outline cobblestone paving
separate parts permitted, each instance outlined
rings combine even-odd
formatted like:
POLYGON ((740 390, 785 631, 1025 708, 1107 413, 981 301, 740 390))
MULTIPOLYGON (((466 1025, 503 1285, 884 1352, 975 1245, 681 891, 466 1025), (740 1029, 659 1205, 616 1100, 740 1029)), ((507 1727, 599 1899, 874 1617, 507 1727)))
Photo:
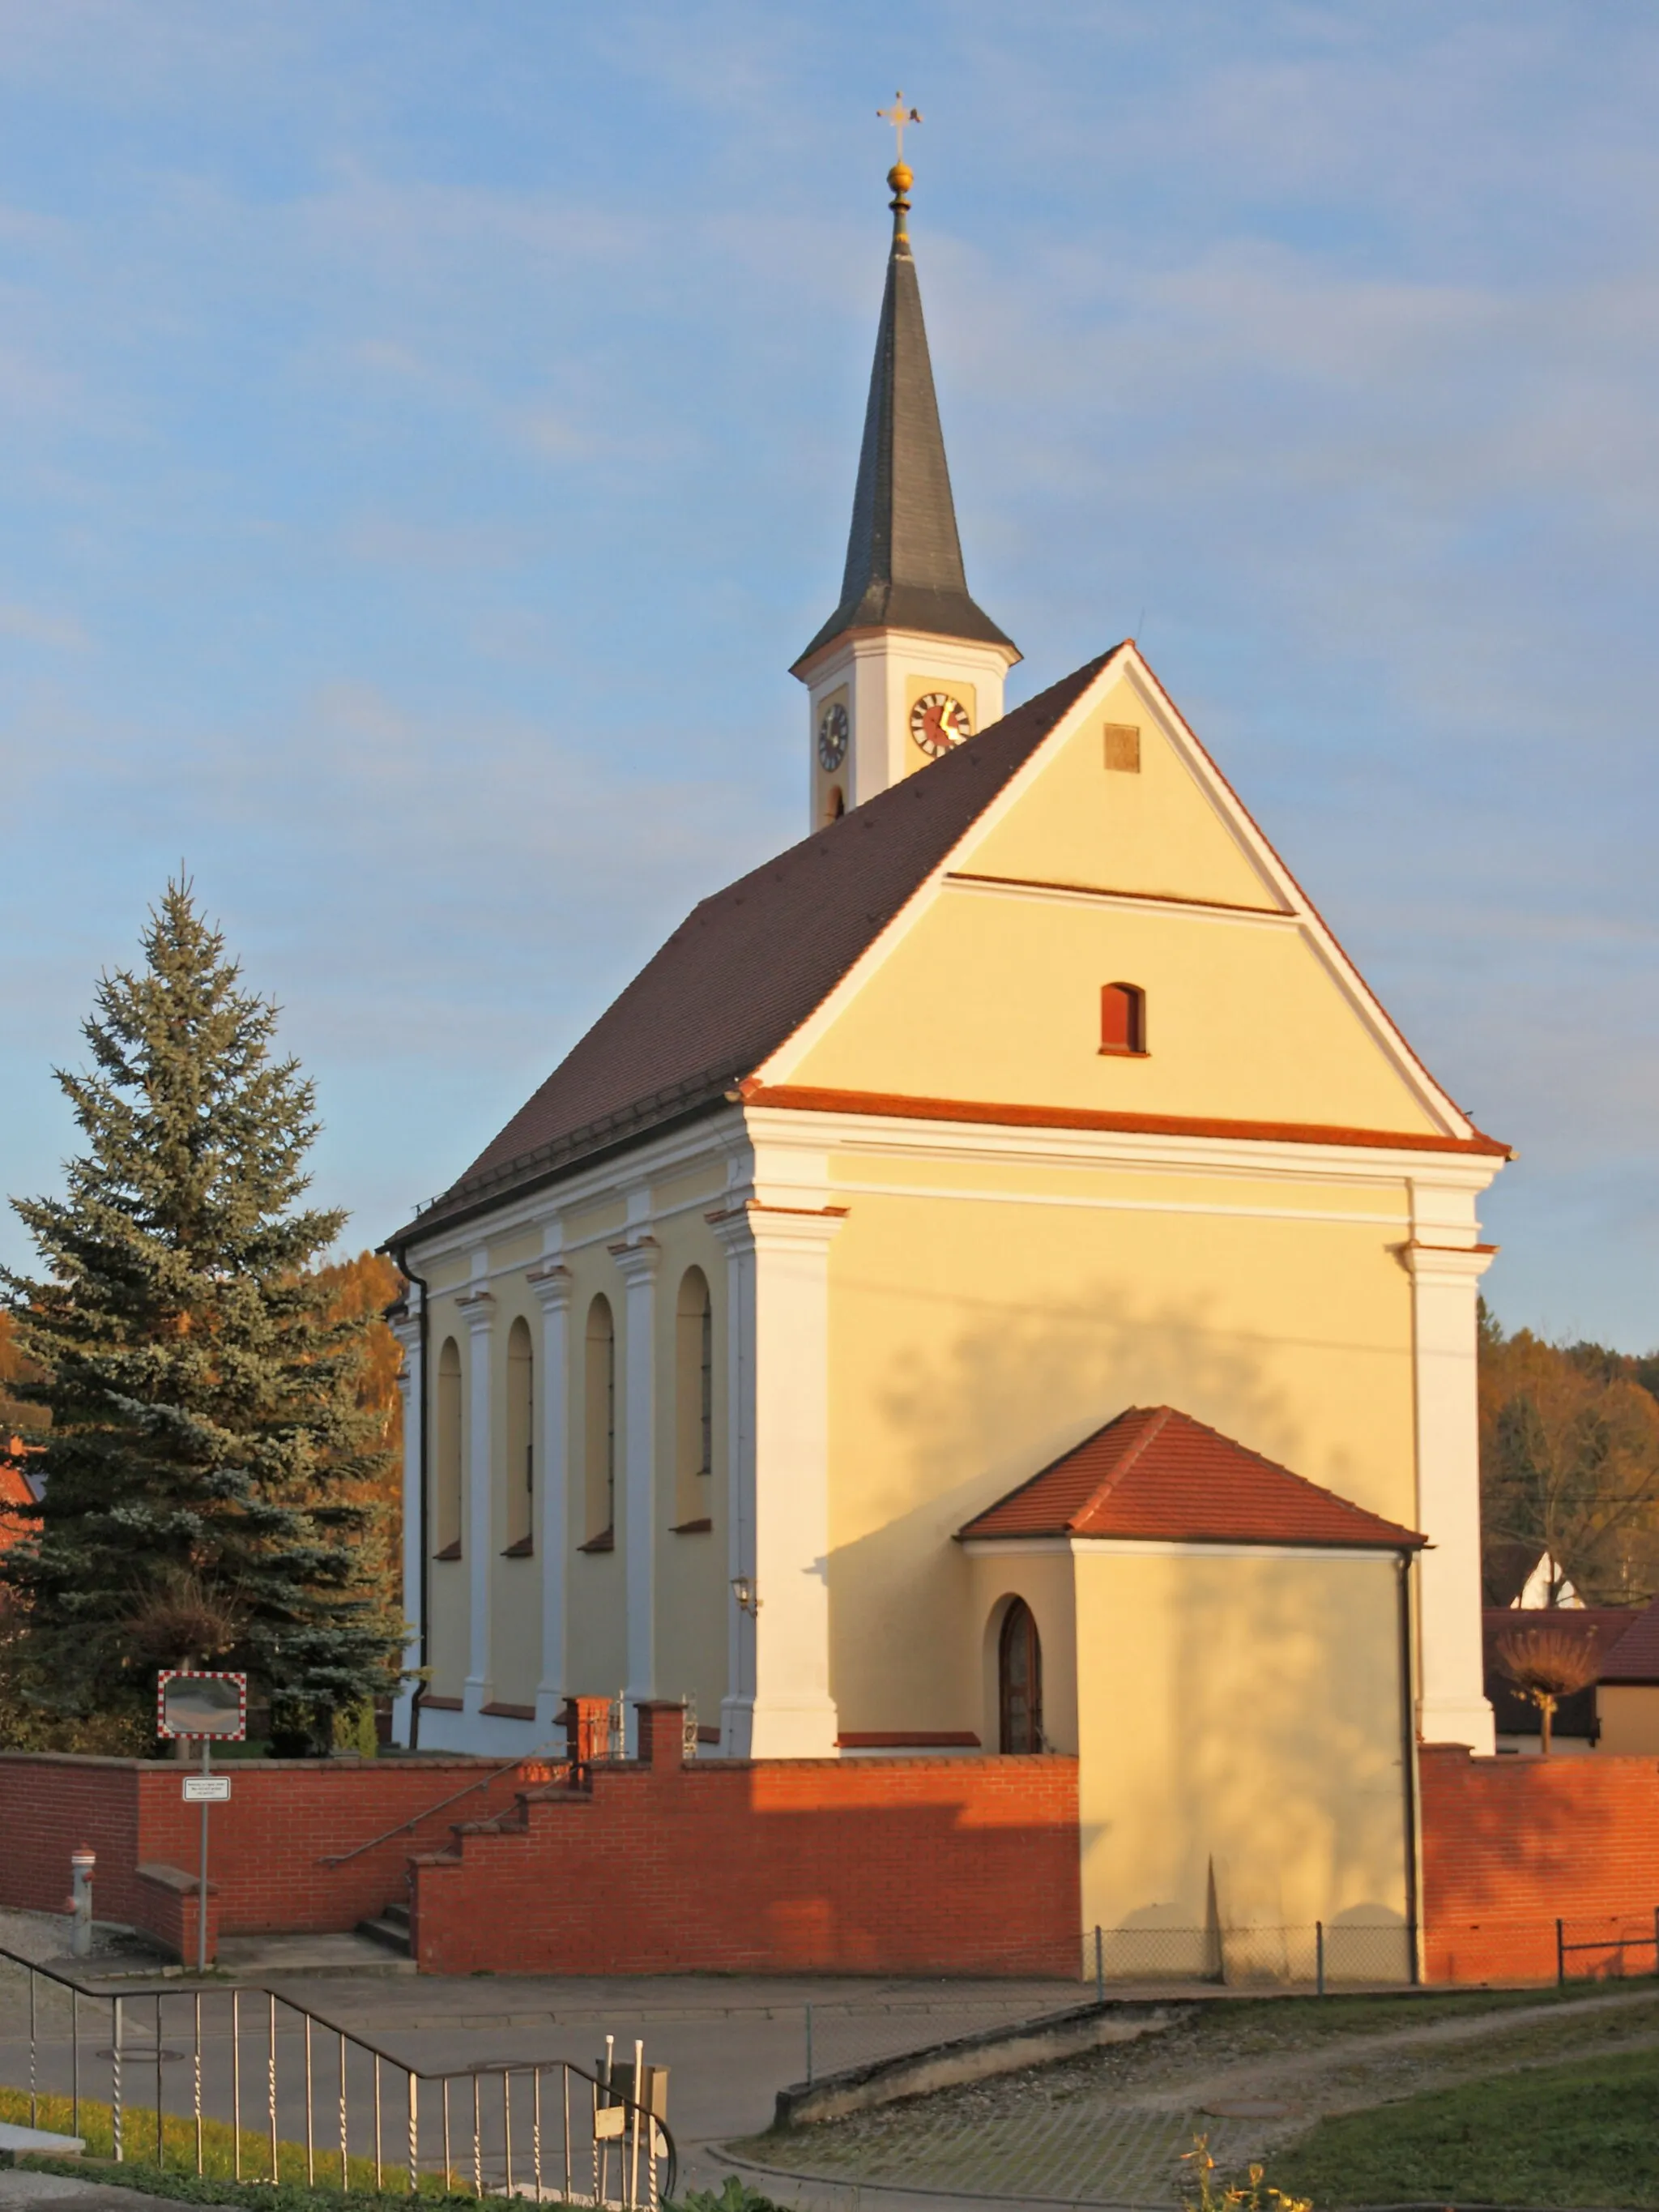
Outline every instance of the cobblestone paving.
POLYGON ((1182 2196, 1183 2156, 1201 2132, 1224 2170, 1235 2171, 1296 2137, 1323 2113, 1360 2107, 1520 2065, 1659 2044, 1659 1996, 1650 1989, 1575 2002, 1433 2014, 1431 2004, 1384 2009, 1300 2003, 1205 2008, 1146 2040, 854 2117, 733 2146, 757 2163, 840 2182, 1016 2197, 1027 2201, 1169 2208, 1182 2196))

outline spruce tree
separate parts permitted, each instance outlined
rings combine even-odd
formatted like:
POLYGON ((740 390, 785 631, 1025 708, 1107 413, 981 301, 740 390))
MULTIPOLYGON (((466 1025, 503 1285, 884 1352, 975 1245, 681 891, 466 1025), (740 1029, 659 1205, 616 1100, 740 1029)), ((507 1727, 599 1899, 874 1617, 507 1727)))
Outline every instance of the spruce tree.
POLYGON ((23 1649, 36 1698, 64 1715, 140 1710, 153 1695, 155 1666, 185 1660, 245 1668, 271 1705, 274 1730, 325 1747, 334 1717, 390 1686, 403 1631, 389 1604, 374 1488, 384 1456, 356 1388, 367 1316, 330 1317, 331 1287, 305 1272, 340 1233, 343 1213, 303 1208, 306 1155, 318 1131, 313 1085, 274 1047, 277 1009, 242 988, 240 969, 181 880, 170 882, 143 936, 143 967, 103 976, 84 1030, 91 1068, 57 1076, 84 1139, 61 1197, 13 1201, 45 1263, 40 1280, 1 1270, 21 1344, 40 1374, 13 1392, 51 1415, 40 1461, 46 1486, 28 1535, 0 1560, 24 1624, 23 1649))

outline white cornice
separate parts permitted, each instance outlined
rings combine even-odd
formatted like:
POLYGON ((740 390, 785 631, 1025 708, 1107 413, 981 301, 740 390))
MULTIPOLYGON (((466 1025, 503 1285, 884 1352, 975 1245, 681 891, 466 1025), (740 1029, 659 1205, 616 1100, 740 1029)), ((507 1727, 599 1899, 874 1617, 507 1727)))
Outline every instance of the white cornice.
POLYGON ((1129 1169, 1180 1173, 1222 1174, 1275 1180, 1397 1187, 1403 1182, 1476 1194, 1489 1185, 1500 1162, 1492 1156, 1235 1137, 1085 1130, 750 1106, 744 1112, 756 1141, 775 1146, 793 1142, 843 1158, 858 1155, 959 1164, 994 1161, 1009 1166, 1129 1169))
MULTIPOLYGON (((546 1229, 563 1217, 618 1193, 623 1185, 666 1180, 710 1160, 727 1167, 734 1154, 747 1154, 747 1133, 742 1112, 732 1105, 665 1134, 643 1136, 627 1150, 625 1163, 613 1152, 605 1158, 575 1165, 532 1188, 505 1191, 498 1205, 452 1224, 438 1224, 424 1237, 416 1227, 406 1243, 417 1270, 530 1229, 546 1229)), ((588 1242, 606 1242, 617 1234, 615 1226, 588 1242)), ((711 1200, 707 1194, 687 1204, 706 1207, 711 1200)))
POLYGON ((1073 1536, 1019 1537, 963 1537, 959 1540, 965 1550, 978 1556, 1010 1557, 1062 1553, 1167 1557, 1212 1557, 1234 1559, 1261 1559, 1277 1560, 1375 1560, 1397 1559, 1406 1546, 1381 1543, 1339 1547, 1242 1542, 1073 1536))
POLYGON ((1457 1245, 1431 1244, 1415 1240, 1400 1249, 1402 1263, 1414 1278, 1472 1282, 1484 1275, 1496 1255, 1496 1246, 1471 1243, 1457 1245))

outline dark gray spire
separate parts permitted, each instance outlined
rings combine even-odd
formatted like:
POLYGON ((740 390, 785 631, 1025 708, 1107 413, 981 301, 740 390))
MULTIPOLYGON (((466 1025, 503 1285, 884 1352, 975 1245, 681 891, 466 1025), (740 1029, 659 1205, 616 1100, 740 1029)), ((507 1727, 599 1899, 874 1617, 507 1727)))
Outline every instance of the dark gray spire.
POLYGON ((848 629, 888 627, 1006 646, 1018 657, 1010 640, 973 601, 967 588, 915 264, 906 224, 911 172, 900 162, 892 171, 894 229, 867 404, 842 594, 837 608, 800 657, 797 669, 832 639, 848 629))

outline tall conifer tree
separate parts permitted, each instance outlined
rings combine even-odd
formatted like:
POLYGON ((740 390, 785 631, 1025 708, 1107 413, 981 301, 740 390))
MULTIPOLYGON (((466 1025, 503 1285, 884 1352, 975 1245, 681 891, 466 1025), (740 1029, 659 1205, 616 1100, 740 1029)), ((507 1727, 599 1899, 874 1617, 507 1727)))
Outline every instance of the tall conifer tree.
POLYGON ((65 1196, 14 1202, 46 1264, 41 1280, 3 1271, 22 1347, 42 1372, 14 1393, 51 1413, 40 1461, 46 1488, 28 1537, 0 1559, 0 1577, 17 1594, 35 1693, 66 1714, 136 1707, 153 1693, 155 1666, 180 1661, 245 1666, 270 1701, 276 1728, 325 1744, 332 1716, 388 1687, 402 1628, 389 1607, 373 1486, 380 1471, 375 1417, 359 1407, 356 1383, 366 1316, 329 1318, 331 1288, 305 1273, 344 1225, 343 1212, 303 1209, 306 1155, 318 1131, 313 1085, 273 1049, 276 1008, 241 988, 240 971, 183 881, 170 882, 143 936, 143 968, 103 976, 84 1033, 93 1063, 86 1073, 58 1073, 87 1147, 68 1164, 65 1196))

